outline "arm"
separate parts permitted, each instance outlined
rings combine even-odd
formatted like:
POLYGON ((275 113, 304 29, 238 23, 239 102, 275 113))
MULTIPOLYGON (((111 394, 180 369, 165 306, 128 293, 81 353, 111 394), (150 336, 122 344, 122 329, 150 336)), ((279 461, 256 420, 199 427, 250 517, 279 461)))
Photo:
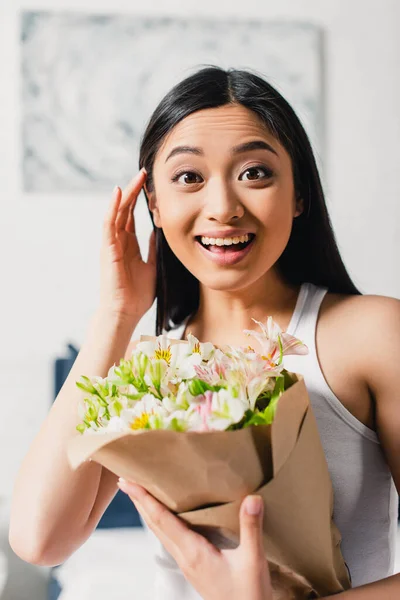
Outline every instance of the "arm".
POLYGON ((75 428, 79 421, 78 402, 83 393, 75 384, 82 374, 106 376, 110 367, 119 361, 125 352, 136 324, 105 312, 97 311, 91 321, 87 337, 66 380, 21 465, 14 486, 11 508, 9 535, 9 543, 16 554, 25 561, 44 566, 53 566, 62 562, 84 543, 100 519, 105 509, 118 490, 116 476, 95 462, 87 462, 76 471, 72 471, 67 461, 66 444, 77 432, 75 428))
MULTIPOLYGON (((360 326, 360 349, 358 353, 359 361, 358 367, 370 390, 375 400, 377 431, 398 492, 400 491, 400 380, 399 376, 400 338, 400 301, 394 298, 373 295, 360 298, 360 326)), ((340 600, 394 600, 400 597, 400 573, 382 580, 346 591, 334 596, 340 600)))

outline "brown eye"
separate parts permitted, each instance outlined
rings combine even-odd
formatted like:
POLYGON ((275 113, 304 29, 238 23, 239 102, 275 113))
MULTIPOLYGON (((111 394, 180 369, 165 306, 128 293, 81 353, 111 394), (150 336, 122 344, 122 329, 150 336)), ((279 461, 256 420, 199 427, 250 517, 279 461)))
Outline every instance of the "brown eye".
POLYGON ((180 183, 188 184, 189 185, 195 183, 199 183, 193 179, 195 179, 195 177, 199 177, 195 172, 191 171, 182 171, 178 173, 170 180, 173 182, 179 181, 179 179, 183 176, 185 176, 185 181, 180 183))
POLYGON ((254 166, 247 168, 244 172, 244 173, 248 173, 250 174, 250 178, 244 180, 251 181, 258 181, 267 178, 272 177, 273 174, 272 171, 262 166, 254 166), (265 172, 266 176, 267 177, 258 177, 256 173, 260 171, 265 172))

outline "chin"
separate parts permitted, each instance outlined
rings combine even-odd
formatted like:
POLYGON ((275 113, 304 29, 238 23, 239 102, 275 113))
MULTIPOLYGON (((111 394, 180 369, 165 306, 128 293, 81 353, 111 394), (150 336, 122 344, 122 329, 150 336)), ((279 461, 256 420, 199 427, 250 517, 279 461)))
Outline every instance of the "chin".
POLYGON ((200 284, 206 288, 218 291, 235 291, 246 288, 256 282, 266 272, 259 274, 251 274, 248 269, 241 272, 226 271, 223 273, 216 273, 212 275, 209 273, 200 272, 195 273, 191 271, 193 275, 197 278, 200 284))

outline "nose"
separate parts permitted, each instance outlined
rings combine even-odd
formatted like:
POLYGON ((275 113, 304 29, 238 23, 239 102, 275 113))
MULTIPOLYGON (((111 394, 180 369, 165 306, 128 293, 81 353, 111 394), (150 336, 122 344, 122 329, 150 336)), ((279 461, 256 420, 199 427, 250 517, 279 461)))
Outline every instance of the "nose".
POLYGON ((234 191, 221 179, 216 179, 212 184, 210 183, 207 187, 207 196, 205 200, 205 217, 210 220, 214 220, 222 223, 226 223, 235 218, 237 219, 242 217, 244 213, 244 207, 240 199, 234 191))

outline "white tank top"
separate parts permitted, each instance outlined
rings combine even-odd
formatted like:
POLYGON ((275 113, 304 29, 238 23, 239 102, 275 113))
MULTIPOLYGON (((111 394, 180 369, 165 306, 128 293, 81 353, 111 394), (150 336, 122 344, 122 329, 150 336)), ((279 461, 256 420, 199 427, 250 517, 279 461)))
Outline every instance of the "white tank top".
MULTIPOLYGON (((334 490, 334 520, 342 535, 342 553, 351 574, 353 588, 393 575, 394 569, 398 507, 398 495, 387 463, 385 459, 376 433, 358 420, 348 411, 334 394, 323 376, 316 353, 315 334, 319 308, 328 289, 305 281, 301 286, 296 305, 287 332, 301 339, 309 347, 309 355, 284 356, 284 368, 303 375, 317 423, 334 490)), ((199 600, 200 596, 186 580, 172 557, 150 531, 156 544, 156 600, 199 600)), ((167 333, 170 338, 181 339, 189 316, 178 326, 167 333)))

